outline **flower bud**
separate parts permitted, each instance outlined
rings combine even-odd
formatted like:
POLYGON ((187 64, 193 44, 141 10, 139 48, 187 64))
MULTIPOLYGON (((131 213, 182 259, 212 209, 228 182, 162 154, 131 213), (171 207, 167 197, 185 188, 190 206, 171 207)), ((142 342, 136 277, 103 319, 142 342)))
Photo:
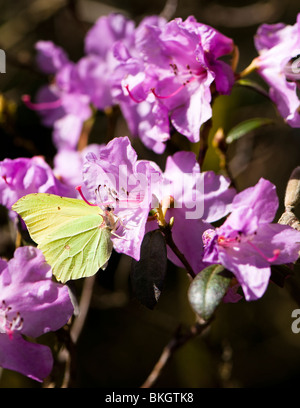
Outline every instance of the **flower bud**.
POLYGON ((284 204, 287 211, 293 211, 298 204, 299 204, 300 198, 300 165, 293 170, 293 171, 288 182, 286 190, 284 204))

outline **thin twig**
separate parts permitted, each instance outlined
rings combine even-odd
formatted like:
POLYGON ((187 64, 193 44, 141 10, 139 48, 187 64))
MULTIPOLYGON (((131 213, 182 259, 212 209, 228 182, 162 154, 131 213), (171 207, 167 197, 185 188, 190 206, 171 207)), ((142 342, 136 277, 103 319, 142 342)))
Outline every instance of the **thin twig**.
POLYGON ((95 280, 95 274, 92 277, 85 278, 80 300, 79 309, 79 315, 75 318, 71 328, 67 331, 68 339, 65 350, 64 348, 61 353, 61 358, 65 360, 65 370, 63 382, 61 388, 68 388, 72 387, 75 382, 76 368, 76 344, 83 328, 88 312, 93 291, 94 284, 95 280))
POLYGON ((158 379, 162 372, 162 371, 173 355, 177 349, 184 345, 190 340, 203 333, 206 328, 211 324, 211 320, 201 323, 197 323, 191 327, 187 333, 181 333, 181 326, 178 327, 173 337, 164 349, 158 361, 155 365, 152 371, 146 380, 142 385, 141 388, 151 388, 158 379))
POLYGON ((95 275, 92 276, 85 279, 80 300, 79 309, 79 315, 75 319, 71 329, 70 335, 73 342, 76 343, 79 337, 85 322, 89 308, 94 286, 95 279, 95 275))

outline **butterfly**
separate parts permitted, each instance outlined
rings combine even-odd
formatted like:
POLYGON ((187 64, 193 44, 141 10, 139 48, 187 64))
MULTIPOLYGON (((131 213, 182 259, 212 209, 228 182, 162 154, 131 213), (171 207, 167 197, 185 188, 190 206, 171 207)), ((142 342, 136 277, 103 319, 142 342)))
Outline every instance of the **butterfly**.
POLYGON ((20 216, 24 220, 31 238, 43 253, 47 262, 52 267, 53 273, 57 280, 63 283, 69 280, 77 279, 94 275, 100 268, 104 270, 112 253, 113 245, 111 239, 116 223, 114 216, 110 208, 103 209, 95 205, 90 205, 83 200, 64 197, 46 193, 33 193, 25 196, 18 200, 12 207, 20 216))

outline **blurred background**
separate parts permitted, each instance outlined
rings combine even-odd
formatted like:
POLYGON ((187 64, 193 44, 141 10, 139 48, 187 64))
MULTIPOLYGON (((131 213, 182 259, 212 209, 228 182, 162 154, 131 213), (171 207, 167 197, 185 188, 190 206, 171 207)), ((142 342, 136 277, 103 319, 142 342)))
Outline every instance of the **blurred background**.
MULTIPOLYGON (((242 1, 153 0, 149 2, 112 0, 102 1, 90 0, 18 0, 11 2, 0 0, 0 48, 6 52, 6 73, 0 75, 0 159, 43 155, 51 165, 55 152, 51 137, 51 130, 42 126, 38 116, 23 105, 20 98, 24 94, 34 95, 40 86, 47 83, 47 77, 39 72, 35 65, 35 43, 39 40, 50 40, 64 48, 72 60, 77 61, 83 54, 83 43, 86 32, 98 18, 111 12, 121 12, 138 22, 147 15, 162 14, 170 18, 194 15, 198 21, 212 26, 233 39, 239 49, 240 57, 237 71, 244 69, 257 55, 252 38, 260 24, 282 22, 294 25, 300 8, 298 0, 242 1)), ((263 298, 255 302, 220 305, 213 323, 203 336, 190 341, 174 353, 154 387, 271 387, 293 387, 300 382, 300 335, 292 332, 292 311, 300 307, 300 281, 297 267, 295 273, 285 284, 284 289, 272 283, 263 298)), ((169 263, 165 286, 155 310, 148 310, 133 297, 129 279, 131 259, 114 253, 106 270, 97 274, 91 303, 86 321, 78 341, 76 368, 76 387, 140 387, 149 375, 165 346, 171 339, 178 326, 188 327, 196 321, 187 299, 188 280, 185 271, 169 263)), ((250 89, 235 86, 231 95, 218 98, 215 103, 211 138, 220 126, 226 131, 243 120, 255 117, 271 117, 275 123, 249 134, 231 145, 227 153, 228 168, 238 191, 256 183, 260 177, 265 177, 276 185, 281 204, 278 215, 283 211, 283 200, 286 184, 291 172, 300 162, 300 129, 292 129, 285 125, 268 99, 250 89)), ((2 208, 0 214, 1 227, 0 256, 10 258, 14 250, 14 242, 6 211, 2 208)), ((37 383, 9 370, 1 370, 0 387, 41 387, 37 383)), ((107 121, 104 114, 99 113, 89 141, 100 143, 107 142, 107 121)), ((155 160, 163 169, 168 149, 164 155, 158 156, 144 148, 137 138, 133 140, 139 158, 155 160)), ((210 146, 203 168, 219 171, 219 158, 214 148, 210 146)), ((186 138, 174 135, 175 148, 197 150, 198 145, 189 146, 186 138)), ((118 118, 114 136, 127 136, 128 131, 122 118, 118 118)), ((82 289, 82 281, 74 284, 79 296, 82 289)), ((43 340, 52 344, 54 338, 48 337, 43 340)), ((251 74, 251 78, 260 81, 256 74, 251 74)))

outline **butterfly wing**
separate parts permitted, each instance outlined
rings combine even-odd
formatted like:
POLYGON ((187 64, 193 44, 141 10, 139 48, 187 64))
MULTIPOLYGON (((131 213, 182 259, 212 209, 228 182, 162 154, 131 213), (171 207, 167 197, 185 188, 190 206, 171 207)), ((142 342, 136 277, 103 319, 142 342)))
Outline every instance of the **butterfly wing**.
POLYGON ((70 224, 66 224, 58 229, 38 246, 42 251, 48 263, 52 266, 53 272, 57 279, 63 283, 71 279, 76 279, 93 275, 101 268, 105 267, 110 257, 112 250, 112 243, 110 237, 111 231, 106 227, 99 227, 99 221, 93 216, 87 216, 82 219, 75 220, 70 224))
POLYGON ((46 261, 51 265, 53 272, 57 279, 64 283, 70 279, 76 279, 93 275, 101 268, 105 267, 112 251, 111 229, 104 223, 103 212, 99 207, 87 205, 84 201, 42 193, 37 193, 28 195, 23 197, 13 205, 12 209, 18 213, 24 220, 28 229, 30 235, 44 254, 46 261))
POLYGON ((11 208, 18 213, 22 217, 25 222, 31 237, 37 244, 44 240, 46 236, 50 235, 60 227, 73 221, 78 218, 90 215, 98 215, 102 218, 103 211, 99 207, 89 206, 82 200, 75 199, 57 196, 58 195, 43 193, 33 193, 25 196, 18 200, 11 208))

